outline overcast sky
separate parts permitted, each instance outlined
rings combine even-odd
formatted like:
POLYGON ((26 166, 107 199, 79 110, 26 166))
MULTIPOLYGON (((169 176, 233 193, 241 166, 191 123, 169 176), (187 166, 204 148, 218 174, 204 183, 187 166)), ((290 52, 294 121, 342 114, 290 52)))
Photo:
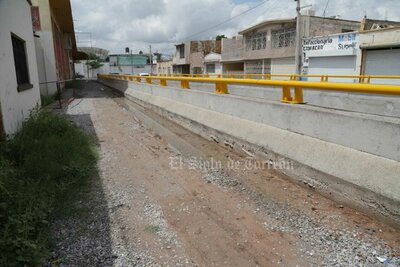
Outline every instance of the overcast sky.
MULTIPOLYGON (((185 40, 210 39, 221 33, 230 37, 235 35, 241 30, 267 19, 294 17, 296 4, 294 0, 208 0, 75 0, 71 0, 74 18, 75 32, 82 32, 78 34, 78 46, 90 46, 89 35, 83 32, 92 32, 92 46, 104 48, 116 53, 122 53, 127 46, 132 48, 134 52, 147 51, 150 43, 154 51, 165 52, 171 54, 174 49, 173 44, 185 40), (201 32, 264 2, 264 4, 222 25, 195 36, 191 35, 201 32)), ((326 10, 326 16, 340 15, 344 19, 360 20, 366 13, 369 18, 396 20, 400 21, 400 0, 330 0, 326 10)), ((302 0, 302 6, 312 4, 317 16, 322 16, 328 0, 302 0)))

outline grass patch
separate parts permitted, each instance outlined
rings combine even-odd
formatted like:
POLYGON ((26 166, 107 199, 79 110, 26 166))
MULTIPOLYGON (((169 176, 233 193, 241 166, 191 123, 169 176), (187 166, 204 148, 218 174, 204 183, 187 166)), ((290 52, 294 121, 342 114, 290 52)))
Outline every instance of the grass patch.
POLYGON ((45 95, 41 95, 41 106, 44 107, 45 107, 53 103, 57 100, 57 94, 50 96, 45 95))
POLYGON ((50 223, 54 216, 58 216, 73 205, 74 197, 97 171, 97 157, 95 143, 92 139, 71 123, 64 117, 44 112, 36 112, 26 121, 21 129, 12 139, 0 141, 0 266, 41 266, 48 256, 50 243, 50 223))
POLYGON ((161 230, 159 226, 155 225, 148 225, 145 227, 145 231, 149 233, 154 233, 154 234, 159 232, 161 230))

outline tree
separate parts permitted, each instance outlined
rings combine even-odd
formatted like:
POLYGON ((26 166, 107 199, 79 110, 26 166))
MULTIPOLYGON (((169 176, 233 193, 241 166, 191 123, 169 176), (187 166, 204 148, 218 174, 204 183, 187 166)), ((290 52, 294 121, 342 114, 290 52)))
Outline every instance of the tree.
POLYGON ((228 38, 224 35, 219 35, 216 37, 216 41, 220 41, 220 40, 228 38))
POLYGON ((92 78, 94 75, 94 70, 97 69, 98 69, 104 65, 105 64, 101 63, 99 59, 97 58, 93 60, 89 60, 87 61, 87 65, 88 65, 90 70, 92 70, 92 78))

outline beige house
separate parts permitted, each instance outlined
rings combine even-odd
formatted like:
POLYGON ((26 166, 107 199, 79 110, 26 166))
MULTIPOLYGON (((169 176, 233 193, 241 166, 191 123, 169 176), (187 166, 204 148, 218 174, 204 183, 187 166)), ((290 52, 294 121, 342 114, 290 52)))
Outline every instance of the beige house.
POLYGON ((230 74, 244 74, 244 57, 243 59, 244 49, 243 36, 236 36, 231 39, 226 38, 222 39, 222 52, 221 57, 222 69, 223 73, 230 74))
MULTIPOLYGON (((290 74, 295 73, 295 58, 296 36, 296 18, 289 18, 285 19, 268 20, 244 30, 238 33, 244 38, 230 41, 224 41, 222 53, 222 60, 224 64, 224 72, 230 72, 233 67, 231 63, 236 63, 243 62, 243 71, 246 73, 269 74, 290 74), (243 46, 241 53, 234 52, 237 48, 243 46), (242 44, 239 43, 242 39, 242 44)), ((300 18, 300 37, 328 35, 326 34, 352 32, 358 30, 360 26, 360 22, 356 21, 345 20, 337 18, 327 18, 314 16, 314 11, 309 11, 300 18)))
MULTIPOLYGON (((70 0, 32 0, 32 15, 33 29, 37 38, 35 38, 36 54, 39 74, 40 88, 41 94, 46 95, 51 95, 56 93, 56 84, 46 82, 60 81, 72 79, 74 75, 74 70, 73 57, 77 58, 79 54, 77 51, 73 21, 70 0)), ((84 57, 80 59, 85 59, 85 55, 84 57)))
POLYGON ((171 60, 167 60, 169 61, 158 61, 156 65, 157 76, 158 75, 163 75, 168 76, 172 74, 173 65, 173 61, 171 60))
POLYGON ((205 69, 205 56, 210 53, 221 53, 221 41, 211 40, 204 41, 192 41, 176 45, 176 51, 173 57, 173 74, 199 74, 204 73, 205 69))

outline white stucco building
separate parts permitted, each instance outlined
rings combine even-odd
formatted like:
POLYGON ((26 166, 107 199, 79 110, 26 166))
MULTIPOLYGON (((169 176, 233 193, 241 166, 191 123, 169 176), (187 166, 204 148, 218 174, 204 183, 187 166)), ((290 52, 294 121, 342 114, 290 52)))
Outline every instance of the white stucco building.
POLYGON ((16 132, 26 118, 29 117, 31 110, 40 104, 40 96, 34 39, 32 28, 31 11, 31 5, 30 1, 24 0, 15 0, 11 1, 0 1, 0 102, 0 132, 3 134, 12 134, 16 132))
POLYGON ((204 70, 205 74, 222 74, 222 67, 221 58, 221 54, 217 53, 210 53, 206 55, 204 59, 205 68, 204 70))

